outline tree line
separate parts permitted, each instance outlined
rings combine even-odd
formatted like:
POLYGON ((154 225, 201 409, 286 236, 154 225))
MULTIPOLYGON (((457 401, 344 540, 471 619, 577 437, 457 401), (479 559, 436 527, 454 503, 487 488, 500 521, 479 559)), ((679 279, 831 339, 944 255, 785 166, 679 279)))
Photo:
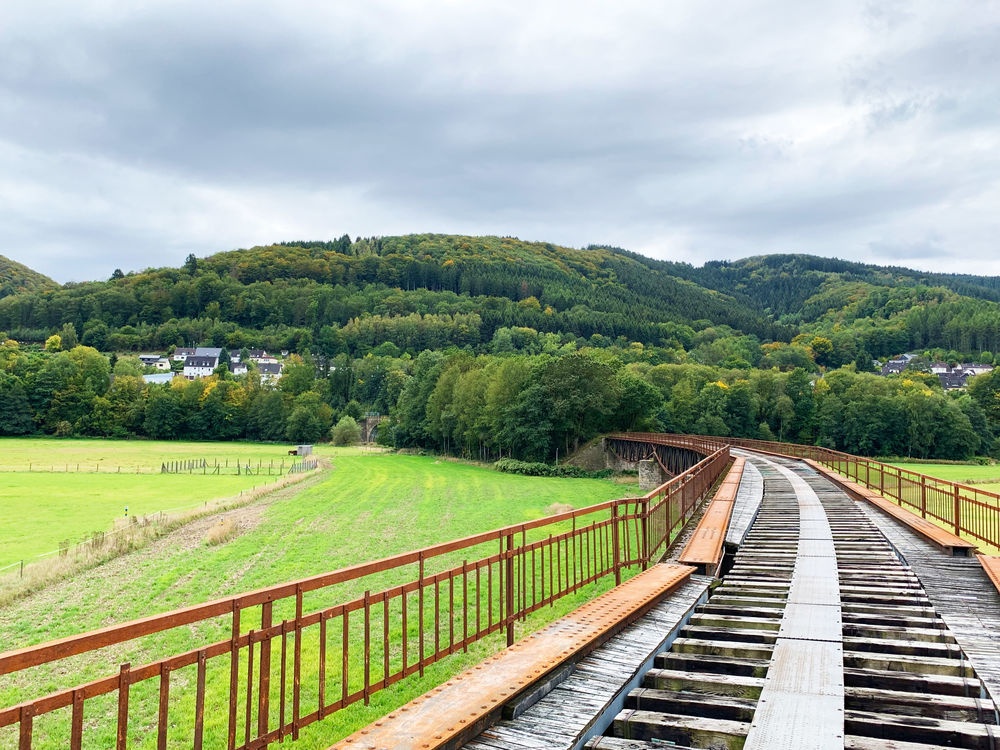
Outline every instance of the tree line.
POLYGON ((335 424, 345 417, 359 421, 372 413, 380 415, 379 441, 398 448, 422 448, 485 460, 507 457, 530 461, 550 461, 567 455, 588 439, 608 431, 647 430, 780 440, 821 445, 856 454, 952 459, 997 453, 1000 423, 1000 370, 972 378, 966 392, 945 393, 934 376, 916 371, 889 378, 857 371, 853 364, 821 373, 802 367, 745 368, 737 346, 717 364, 649 361, 639 346, 582 347, 534 332, 535 351, 509 349, 480 354, 470 349, 423 350, 415 358, 404 352, 289 357, 278 384, 263 383, 253 372, 235 379, 223 365, 212 377, 161 384, 145 384, 137 357, 109 357, 81 343, 62 351, 23 347, 9 339, 0 346, 0 434, 182 439, 317 442, 328 439, 335 424))

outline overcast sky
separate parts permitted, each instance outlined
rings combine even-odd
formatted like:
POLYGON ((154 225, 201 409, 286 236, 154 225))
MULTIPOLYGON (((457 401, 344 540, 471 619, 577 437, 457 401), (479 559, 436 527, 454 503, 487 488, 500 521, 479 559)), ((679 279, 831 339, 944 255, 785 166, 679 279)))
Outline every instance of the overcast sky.
POLYGON ((834 0, 607 0, 488 0, 211 0, 4 0, 0 5, 0 253, 63 282, 108 278, 112 271, 181 264, 185 257, 277 241, 429 232, 510 235, 576 247, 605 242, 655 257, 694 263, 768 253, 797 252, 938 271, 1000 274, 1000 0, 834 0))

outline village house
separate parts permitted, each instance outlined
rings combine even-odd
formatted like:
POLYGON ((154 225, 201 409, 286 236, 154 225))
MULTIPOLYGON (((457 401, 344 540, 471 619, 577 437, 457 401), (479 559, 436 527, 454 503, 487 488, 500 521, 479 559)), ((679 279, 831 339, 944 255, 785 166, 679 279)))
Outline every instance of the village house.
POLYGON ((273 383, 280 379, 282 372, 282 365, 279 363, 265 363, 258 364, 258 369, 262 383, 273 383))
POLYGON ((261 364, 277 364, 278 360, 274 357, 270 355, 264 350, 260 349, 261 350, 249 350, 249 359, 260 365, 261 364))
POLYGON ((144 366, 154 367, 159 370, 168 371, 171 369, 169 359, 157 354, 139 354, 138 358, 144 366))
POLYGON ((192 380, 198 377, 206 377, 212 374, 219 365, 222 351, 222 348, 210 347, 197 347, 192 355, 187 356, 184 361, 183 375, 188 379, 192 380))
MULTIPOLYGON (((993 365, 970 363, 962 363, 953 367, 945 362, 937 361, 929 364, 928 371, 937 376, 944 390, 954 390, 964 388, 969 377, 993 371, 993 365)), ((911 354, 906 354, 888 361, 880 368, 879 374, 883 376, 902 374, 918 356, 911 354)))

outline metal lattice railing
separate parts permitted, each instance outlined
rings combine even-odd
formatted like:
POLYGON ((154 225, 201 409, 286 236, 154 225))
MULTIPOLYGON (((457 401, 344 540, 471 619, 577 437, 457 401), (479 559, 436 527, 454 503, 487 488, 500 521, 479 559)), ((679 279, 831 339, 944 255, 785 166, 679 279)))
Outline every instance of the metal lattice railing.
POLYGON ((596 581, 613 576, 615 581, 658 560, 729 463, 729 451, 723 447, 644 497, 615 500, 408 553, 47 643, 0 654, 0 694, 18 694, 18 704, 0 708, 0 746, 10 746, 15 736, 20 748, 59 746, 74 750, 94 744, 123 749, 154 735, 156 748, 193 747, 262 748, 352 704, 369 701, 372 695, 495 633, 512 644, 515 624, 529 614, 596 581))
POLYGON ((904 508, 994 552, 1000 551, 1000 495, 970 485, 943 480, 862 457, 852 455, 821 447, 745 439, 644 433, 629 433, 614 437, 645 442, 665 444, 704 451, 730 446, 795 458, 812 460, 880 494, 904 508))

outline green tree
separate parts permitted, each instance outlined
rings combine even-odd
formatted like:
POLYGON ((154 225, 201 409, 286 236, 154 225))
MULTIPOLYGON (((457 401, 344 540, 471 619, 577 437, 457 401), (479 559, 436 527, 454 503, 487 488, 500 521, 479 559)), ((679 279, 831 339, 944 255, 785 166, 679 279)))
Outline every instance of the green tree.
POLYGON ((361 429, 357 422, 351 416, 343 416, 331 430, 331 441, 336 446, 347 446, 359 444, 361 437, 361 429))
POLYGON ((184 422, 184 413, 180 401, 179 391, 169 385, 158 385, 150 388, 143 426, 146 434, 155 439, 173 439, 182 436, 184 422))
POLYGON ((328 435, 332 425, 333 417, 333 412, 330 406, 323 402, 319 394, 313 391, 309 391, 296 396, 286 424, 286 438, 293 443, 318 443, 328 435))
POLYGON ((991 430, 994 435, 1000 434, 1000 368, 995 370, 972 377, 967 382, 967 392, 979 407, 986 418, 991 430))
POLYGON ((626 430, 644 430, 655 426, 655 416, 664 404, 660 391, 642 378, 623 368, 615 375, 615 383, 618 393, 618 407, 614 419, 616 428, 626 430))
POLYGON ((618 407, 618 395, 614 386, 614 372, 610 366, 584 354, 571 354, 552 359, 545 367, 541 375, 541 381, 547 392, 551 408, 551 420, 554 444, 565 454, 577 448, 581 441, 585 441, 609 427, 611 417, 618 407))
POLYGON ((21 380, 12 374, 0 372, 0 435, 26 435, 34 431, 31 406, 21 380))
POLYGON ((73 323, 67 322, 62 327, 59 333, 62 349, 70 350, 77 346, 79 343, 76 329, 73 323))
POLYGON ((260 390, 251 397, 247 409, 247 436, 256 440, 277 442, 285 440, 287 425, 287 410, 286 401, 281 392, 270 390, 260 390))
POLYGON ((313 389, 316 373, 313 365, 305 361, 300 357, 293 357, 283 368, 281 379, 278 381, 280 390, 292 397, 297 397, 313 389))

